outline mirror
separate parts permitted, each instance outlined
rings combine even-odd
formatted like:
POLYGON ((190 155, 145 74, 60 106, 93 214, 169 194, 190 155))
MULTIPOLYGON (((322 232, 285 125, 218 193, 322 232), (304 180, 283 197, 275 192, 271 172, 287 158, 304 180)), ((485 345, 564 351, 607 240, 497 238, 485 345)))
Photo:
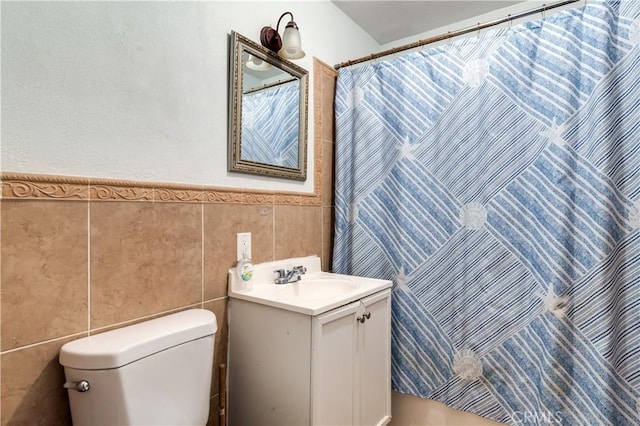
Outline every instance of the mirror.
POLYGON ((229 63, 229 111, 228 170, 233 171, 306 181, 307 165, 307 122, 308 100, 308 75, 307 71, 236 32, 230 34, 229 63))

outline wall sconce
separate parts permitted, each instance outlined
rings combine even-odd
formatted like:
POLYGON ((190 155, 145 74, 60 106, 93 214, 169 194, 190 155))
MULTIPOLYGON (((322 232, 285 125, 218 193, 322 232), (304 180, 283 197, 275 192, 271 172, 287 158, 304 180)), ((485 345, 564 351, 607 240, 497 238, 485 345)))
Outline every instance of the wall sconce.
POLYGON ((285 12, 280 17, 275 30, 268 26, 263 27, 260 34, 261 44, 265 47, 276 53, 280 56, 287 59, 299 59, 304 57, 305 53, 302 49, 300 36, 297 25, 294 21, 293 16, 291 12, 285 12), (282 39, 278 32, 281 19, 288 14, 291 16, 291 20, 286 24, 282 39))

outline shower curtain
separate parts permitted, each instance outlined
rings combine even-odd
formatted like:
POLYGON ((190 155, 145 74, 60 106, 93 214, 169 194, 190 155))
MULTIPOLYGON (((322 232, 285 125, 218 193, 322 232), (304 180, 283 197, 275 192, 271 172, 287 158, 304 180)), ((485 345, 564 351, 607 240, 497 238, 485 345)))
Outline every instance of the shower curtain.
POLYGON ((441 401, 451 407, 512 424, 640 425, 640 1, 589 1, 578 7, 526 24, 481 33, 385 61, 339 70, 336 98, 336 208, 333 271, 392 280, 392 386, 398 392, 441 401))

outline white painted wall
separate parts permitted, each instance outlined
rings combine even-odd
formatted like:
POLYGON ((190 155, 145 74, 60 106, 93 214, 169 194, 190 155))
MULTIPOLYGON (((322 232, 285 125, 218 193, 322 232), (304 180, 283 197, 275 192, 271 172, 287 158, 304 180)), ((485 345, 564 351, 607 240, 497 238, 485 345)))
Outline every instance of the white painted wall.
POLYGON ((299 26, 306 57, 295 62, 311 72, 314 56, 330 65, 379 50, 379 45, 327 0, 317 1, 93 2, 1 2, 2 115, 1 166, 2 171, 67 175, 250 188, 274 189, 313 192, 313 93, 309 98, 309 177, 305 183, 227 172, 227 70, 228 34, 233 30, 259 42, 259 30, 266 25, 276 26, 279 15, 290 10, 299 26))

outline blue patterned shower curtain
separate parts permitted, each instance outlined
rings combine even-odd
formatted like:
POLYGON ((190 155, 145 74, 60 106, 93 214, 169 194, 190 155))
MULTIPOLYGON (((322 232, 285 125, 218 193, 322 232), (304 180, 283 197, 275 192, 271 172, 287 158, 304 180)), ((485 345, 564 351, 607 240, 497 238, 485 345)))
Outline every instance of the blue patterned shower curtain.
POLYGON ((589 2, 535 22, 488 32, 382 62, 340 69, 336 98, 336 216, 334 266, 336 272, 392 279, 392 383, 395 391, 440 401, 454 408, 512 424, 640 425, 640 1, 589 2))

